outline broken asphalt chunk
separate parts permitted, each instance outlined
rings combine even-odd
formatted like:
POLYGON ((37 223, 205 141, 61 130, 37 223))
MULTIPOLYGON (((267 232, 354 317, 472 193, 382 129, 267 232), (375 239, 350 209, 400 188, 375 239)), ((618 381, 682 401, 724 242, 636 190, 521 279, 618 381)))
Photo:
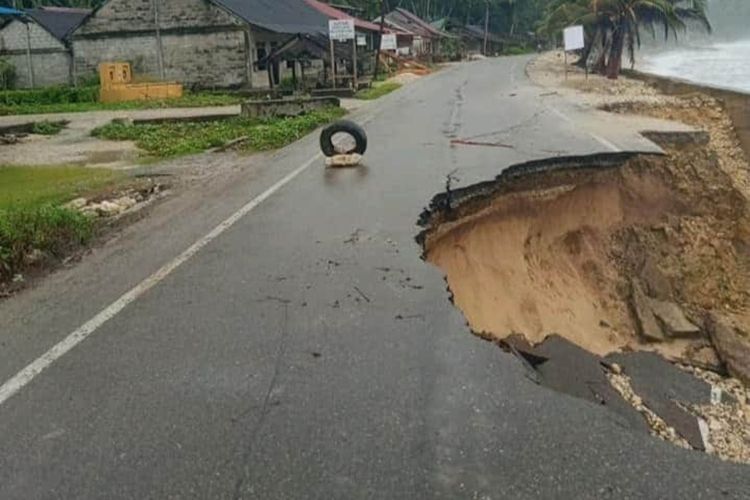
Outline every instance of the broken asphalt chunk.
POLYGON ((706 382, 676 367, 657 354, 649 352, 613 353, 606 357, 607 361, 619 364, 630 379, 633 390, 643 401, 645 405, 660 417, 694 448, 704 452, 705 448, 697 417, 682 408, 686 406, 711 404, 711 386, 706 382))

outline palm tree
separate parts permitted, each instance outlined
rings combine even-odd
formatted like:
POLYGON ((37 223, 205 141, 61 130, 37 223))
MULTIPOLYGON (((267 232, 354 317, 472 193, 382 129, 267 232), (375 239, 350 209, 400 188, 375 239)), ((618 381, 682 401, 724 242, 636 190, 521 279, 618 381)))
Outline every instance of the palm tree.
POLYGON ((698 24, 710 32, 711 26, 707 17, 707 0, 554 0, 541 26, 542 30, 548 32, 558 31, 563 27, 570 24, 583 24, 590 36, 584 54, 584 64, 592 50, 600 48, 600 56, 595 64, 595 69, 604 72, 608 78, 617 79, 621 71, 623 55, 626 49, 632 65, 635 61, 635 51, 641 44, 641 28, 645 29, 655 36, 657 28, 662 28, 666 39, 671 35, 676 37, 678 32, 686 30, 689 24, 698 24))

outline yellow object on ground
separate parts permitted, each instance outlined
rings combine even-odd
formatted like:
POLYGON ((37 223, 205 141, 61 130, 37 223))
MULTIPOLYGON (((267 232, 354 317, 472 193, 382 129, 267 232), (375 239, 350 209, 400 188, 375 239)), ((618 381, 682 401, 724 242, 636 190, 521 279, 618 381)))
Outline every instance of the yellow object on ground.
POLYGON ((183 88, 181 84, 174 82, 152 82, 134 83, 132 69, 129 63, 117 62, 99 64, 100 83, 100 102, 107 103, 142 100, 162 100, 183 97, 183 88))

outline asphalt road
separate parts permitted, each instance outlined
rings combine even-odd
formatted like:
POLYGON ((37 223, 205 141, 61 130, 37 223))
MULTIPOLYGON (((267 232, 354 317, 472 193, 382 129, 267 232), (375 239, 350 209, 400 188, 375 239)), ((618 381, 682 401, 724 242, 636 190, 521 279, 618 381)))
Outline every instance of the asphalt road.
MULTIPOLYGON (((0 405, 0 498, 257 498, 261 499, 448 498, 750 498, 750 470, 633 433, 610 411, 534 385, 514 357, 473 336, 451 302, 441 272, 421 260, 416 238, 419 213, 445 186, 446 175, 454 171, 461 187, 492 178, 512 163, 561 154, 591 153, 641 141, 612 129, 593 135, 563 118, 569 105, 527 82, 523 70, 526 58, 510 58, 460 65, 424 79, 353 115, 366 123, 371 145, 364 168, 325 171, 319 158, 188 260, 0 405), (480 135, 514 147, 450 146, 450 139, 480 135)), ((142 223, 77 266, 51 276, 48 282, 0 305, 0 383, 4 382, 236 210, 314 156, 316 137, 310 137, 274 156, 256 170, 241 170, 225 190, 170 216, 142 223), (159 234, 148 238, 137 233, 148 229, 159 234)))

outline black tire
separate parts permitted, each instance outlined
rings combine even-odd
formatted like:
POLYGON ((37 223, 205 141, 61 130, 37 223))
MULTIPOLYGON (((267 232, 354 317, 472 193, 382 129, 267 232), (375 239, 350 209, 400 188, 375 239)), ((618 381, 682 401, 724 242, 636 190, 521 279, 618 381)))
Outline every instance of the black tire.
POLYGON ((322 132, 320 138, 320 147, 325 156, 330 157, 340 154, 336 152, 332 139, 335 134, 340 133, 345 133, 353 137, 356 143, 354 149, 346 152, 344 154, 356 153, 362 155, 367 151, 367 137, 365 132, 361 126, 349 120, 339 120, 326 127, 322 132))

